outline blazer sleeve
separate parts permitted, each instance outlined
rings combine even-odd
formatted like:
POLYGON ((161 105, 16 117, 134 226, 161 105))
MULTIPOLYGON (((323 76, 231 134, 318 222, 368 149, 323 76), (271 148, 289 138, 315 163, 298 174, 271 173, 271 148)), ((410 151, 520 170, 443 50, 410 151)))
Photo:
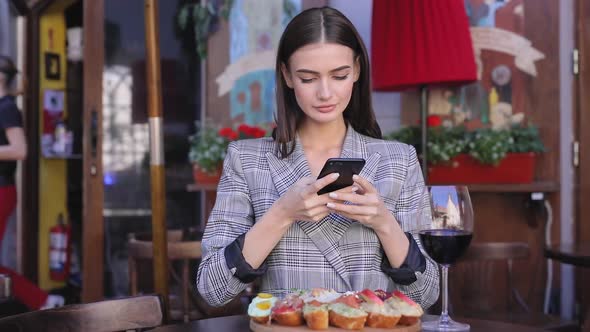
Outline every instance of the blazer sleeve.
POLYGON ((394 211, 394 216, 400 223, 403 230, 411 234, 421 253, 426 258, 426 267, 424 271, 415 271, 416 280, 412 283, 407 285, 396 283, 397 288, 418 303, 424 308, 428 308, 435 303, 439 295, 439 274, 437 264, 428 257, 425 253, 417 231, 424 224, 433 222, 427 217, 431 214, 428 205, 429 200, 425 194, 424 187, 424 182, 420 165, 417 158, 415 150, 412 146, 408 146, 408 168, 405 180, 402 186, 394 211))
POLYGON ((240 156, 239 142, 232 142, 228 147, 227 154, 224 162, 222 174, 218 187, 216 201, 209 218, 202 241, 202 259, 197 272, 197 289, 202 296, 211 306, 220 306, 230 301, 246 288, 248 284, 239 279, 239 273, 236 274, 236 267, 230 269, 229 265, 235 266, 235 263, 227 262, 227 257, 236 256, 226 254, 226 252, 233 252, 237 244, 239 248, 239 241, 252 226, 254 222, 254 214, 248 187, 242 167, 240 156))

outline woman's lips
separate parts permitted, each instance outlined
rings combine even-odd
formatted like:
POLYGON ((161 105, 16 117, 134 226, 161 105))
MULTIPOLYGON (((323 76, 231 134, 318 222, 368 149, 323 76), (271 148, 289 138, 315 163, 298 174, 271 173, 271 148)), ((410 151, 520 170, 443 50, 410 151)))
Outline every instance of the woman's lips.
POLYGON ((334 110, 336 106, 336 104, 331 104, 333 105, 325 105, 315 106, 313 107, 319 111, 319 112, 326 113, 330 112, 334 110))

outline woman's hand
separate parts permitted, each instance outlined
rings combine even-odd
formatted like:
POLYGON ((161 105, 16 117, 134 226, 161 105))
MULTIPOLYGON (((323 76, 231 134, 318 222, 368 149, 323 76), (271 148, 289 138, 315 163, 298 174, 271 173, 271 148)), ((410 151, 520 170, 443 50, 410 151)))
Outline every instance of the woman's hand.
MULTIPOLYGON (((291 222, 299 220, 316 222, 320 221, 331 212, 327 204, 335 201, 329 197, 329 194, 317 195, 317 192, 327 185, 333 182, 339 177, 339 173, 333 173, 320 179, 316 179, 311 177, 306 177, 301 179, 291 186, 289 190, 276 202, 277 206, 287 218, 291 222)), ((352 192, 352 187, 347 187, 337 192, 344 193, 344 191, 352 192)))
POLYGON ((348 218, 353 219, 373 229, 377 232, 387 231, 393 222, 397 223, 394 217, 386 207, 377 190, 369 181, 357 175, 353 175, 353 179, 358 189, 348 193, 344 192, 334 192, 327 195, 334 201, 326 203, 328 208, 333 211, 348 218), (344 204, 349 201, 352 204, 344 204))

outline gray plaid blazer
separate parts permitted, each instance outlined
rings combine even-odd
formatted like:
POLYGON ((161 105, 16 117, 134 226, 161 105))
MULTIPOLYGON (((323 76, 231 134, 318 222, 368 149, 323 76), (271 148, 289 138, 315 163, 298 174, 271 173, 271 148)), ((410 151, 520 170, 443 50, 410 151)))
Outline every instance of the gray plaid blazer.
MULTIPOLYGON (((267 258, 266 262, 268 269, 261 279, 261 290, 281 297, 294 288, 305 288, 324 287, 341 292, 366 289, 400 290, 427 309, 437 300, 439 293, 439 277, 437 265, 426 256, 426 269, 424 273, 416 272, 417 281, 407 286, 397 284, 380 268, 384 255, 379 239, 373 230, 359 223, 336 214, 331 214, 318 223, 299 221, 293 224, 267 258)), ((294 151, 289 157, 282 159, 277 156, 275 142, 270 138, 235 141, 229 145, 217 193, 216 203, 210 215, 202 241, 203 257, 197 273, 197 285, 199 291, 206 301, 213 305, 221 305, 228 302, 247 287, 229 269, 224 256, 224 249, 238 237, 249 230, 252 226, 289 187, 302 177, 311 175, 301 145, 298 140, 294 151)), ((419 223, 428 223, 428 217, 418 221, 419 209, 425 209, 427 200, 422 197, 424 184, 420 167, 413 147, 397 142, 375 139, 359 134, 349 126, 341 154, 342 157, 364 158, 366 163, 360 175, 366 178, 378 189, 387 208, 392 212, 404 231, 413 233, 415 239, 423 252, 420 241, 415 231, 419 223)))

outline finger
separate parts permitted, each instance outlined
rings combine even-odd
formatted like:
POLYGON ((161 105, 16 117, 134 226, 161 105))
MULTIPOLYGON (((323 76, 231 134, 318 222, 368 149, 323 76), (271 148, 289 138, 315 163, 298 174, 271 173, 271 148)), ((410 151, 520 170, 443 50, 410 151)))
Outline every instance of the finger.
POLYGON ((330 213, 330 211, 325 205, 323 206, 319 206, 315 208, 309 209, 301 212, 298 216, 298 220, 311 221, 319 221, 321 220, 330 213))
POLYGON ((354 193, 349 193, 333 192, 329 193, 329 197, 334 200, 341 202, 345 202, 347 201, 353 204, 360 205, 375 205, 376 203, 373 195, 361 195, 354 193))
POLYGON ((318 207, 313 209, 309 211, 309 215, 315 220, 320 220, 327 216, 331 211, 324 205, 325 206, 318 207))
POLYGON ((353 181, 360 186, 364 193, 377 193, 376 189, 369 181, 362 177, 358 175, 353 175, 353 181))
POLYGON ((317 207, 325 207, 327 203, 336 201, 334 199, 330 198, 328 194, 323 194, 325 195, 315 195, 305 200, 304 205, 305 209, 309 210, 313 209, 317 207))
POLYGON ((342 203, 331 202, 326 204, 329 209, 338 213, 340 212, 358 216, 367 216, 375 214, 376 209, 373 207, 346 204, 342 203))
POLYGON ((310 187, 313 192, 316 193, 324 187, 335 181, 340 176, 339 173, 332 173, 322 178, 316 180, 310 187))
POLYGON ((351 185, 353 186, 350 186, 334 191, 336 193, 353 193, 358 191, 359 189, 359 187, 357 186, 351 185))
POLYGON ((304 177, 297 181, 297 183, 304 185, 310 185, 314 183, 315 181, 316 180, 312 177, 304 177))
MULTIPOLYGON (((360 187, 356 186, 349 186, 344 188, 333 191, 333 192, 338 193, 354 193, 358 191, 360 187)), ((329 195, 332 192, 328 192, 317 196, 320 197, 325 198, 325 201, 322 203, 325 204, 328 202, 334 200, 330 198, 329 195)))

